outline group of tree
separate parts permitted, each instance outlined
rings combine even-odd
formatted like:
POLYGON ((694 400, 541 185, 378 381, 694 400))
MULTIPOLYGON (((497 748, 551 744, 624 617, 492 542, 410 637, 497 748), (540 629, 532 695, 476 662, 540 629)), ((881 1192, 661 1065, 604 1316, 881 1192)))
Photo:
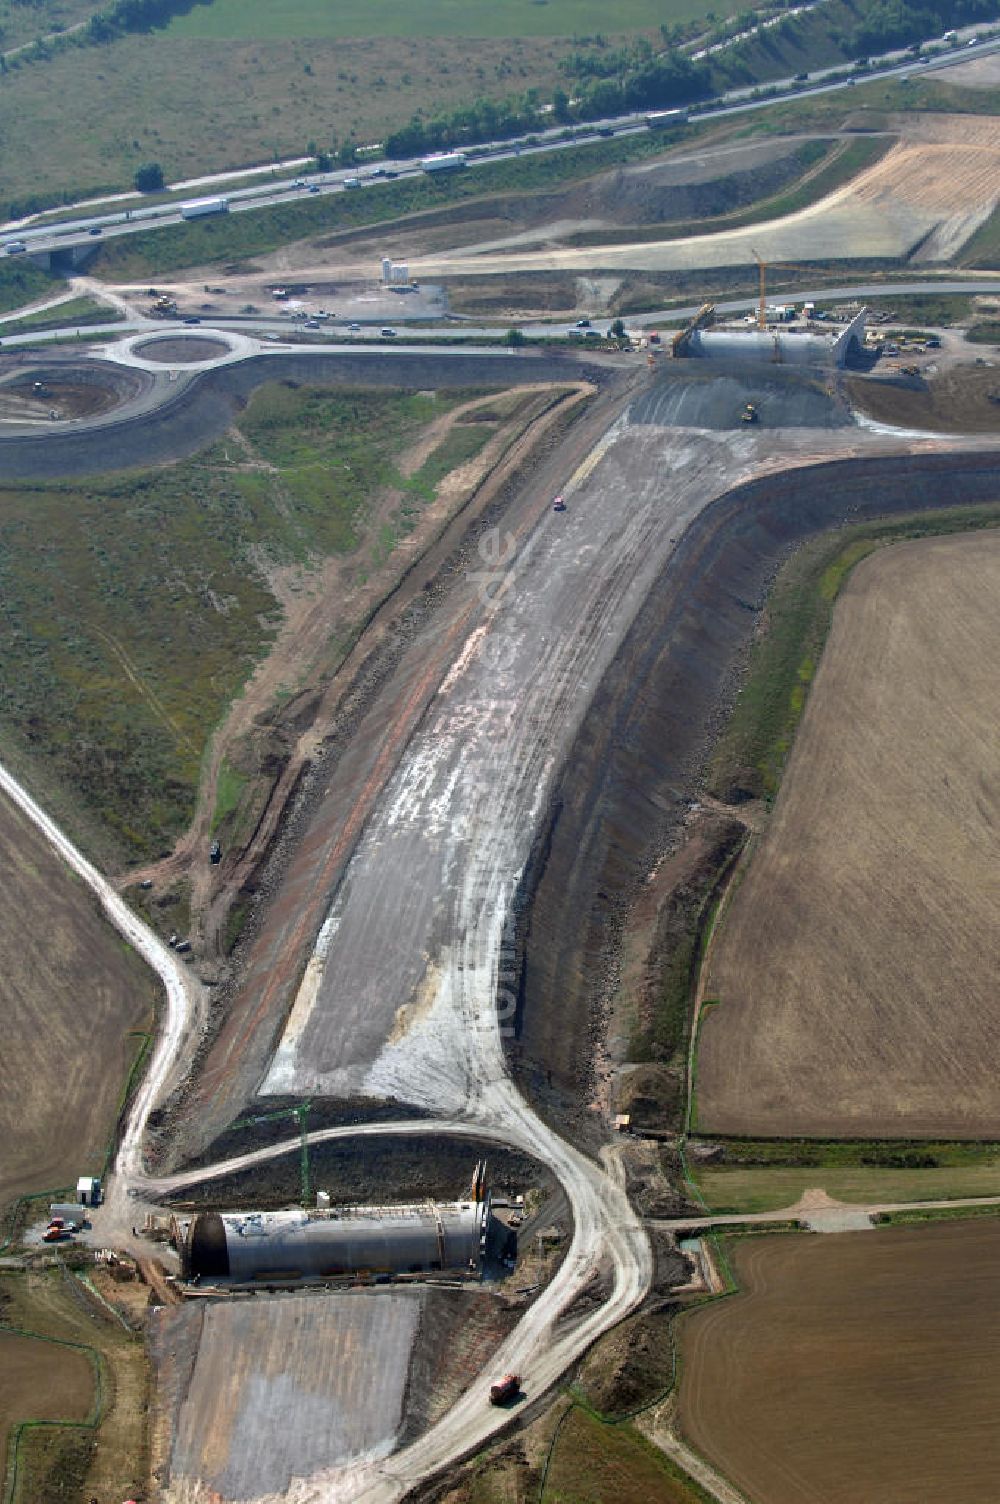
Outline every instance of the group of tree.
POLYGON ((476 142, 507 139, 558 124, 581 123, 634 110, 672 108, 704 97, 710 92, 708 69, 679 52, 666 52, 656 55, 644 48, 628 54, 629 64, 612 76, 591 75, 571 95, 564 89, 557 89, 546 107, 536 89, 501 101, 484 99, 428 120, 416 114, 407 125, 389 134, 385 152, 392 157, 406 157, 428 151, 457 148, 476 142))
POLYGON ((87 30, 91 41, 106 42, 128 32, 143 31, 165 26, 175 17, 191 10, 194 3, 207 3, 207 0, 113 0, 112 4, 97 12, 90 19, 87 30))

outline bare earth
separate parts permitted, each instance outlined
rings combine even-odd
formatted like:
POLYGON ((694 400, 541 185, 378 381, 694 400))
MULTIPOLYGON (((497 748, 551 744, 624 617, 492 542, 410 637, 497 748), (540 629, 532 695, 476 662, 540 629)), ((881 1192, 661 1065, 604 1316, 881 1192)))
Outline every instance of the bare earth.
POLYGON ((732 1252, 741 1294, 697 1311, 681 1323, 682 1379, 679 1400, 679 1427, 688 1441, 757 1504, 902 1504, 947 1499, 949 1504, 979 1504, 995 1496, 1000 1440, 994 1416, 1000 1391, 1000 1286, 994 1276, 1000 1247, 1000 1223, 991 1220, 833 1235, 762 1237, 744 1240, 732 1252))
POLYGON ((101 1172, 121 1089, 141 1042, 128 1031, 150 1029, 157 992, 154 978, 100 916, 84 886, 72 878, 33 826, 5 800, 0 800, 0 867, 5 879, 0 915, 0 1022, 3 1042, 0 1058, 0 1210, 19 1195, 73 1185, 78 1174, 101 1172))
POLYGON ((953 255, 1000 202, 1000 122, 992 118, 977 119, 973 130, 965 122, 938 116, 934 132, 906 129, 904 138, 889 154, 848 183, 807 208, 763 224, 660 242, 645 240, 635 244, 498 251, 488 242, 410 258, 411 267, 422 279, 547 270, 684 270, 752 264, 757 248, 767 261, 815 261, 820 246, 824 259, 908 256, 912 251, 920 262, 942 261, 953 255))
POLYGON ((994 1132, 1000 1100, 1000 1038, 996 1026, 996 958, 1000 950, 1000 750, 995 729, 1000 682, 1000 535, 966 535, 894 545, 860 564, 844 589, 772 820, 724 923, 710 968, 707 996, 721 1001, 704 1016, 698 1062, 698 1124, 706 1132, 771 1135, 978 1137, 994 1132))
POLYGON ((410 1355, 424 1300, 423 1291, 386 1292, 356 1291, 346 1295, 273 1296, 207 1306, 192 1376, 181 1409, 173 1447, 170 1477, 183 1495, 183 1479, 200 1480, 224 1500, 283 1495, 294 1479, 390 1452, 400 1426, 410 1355))

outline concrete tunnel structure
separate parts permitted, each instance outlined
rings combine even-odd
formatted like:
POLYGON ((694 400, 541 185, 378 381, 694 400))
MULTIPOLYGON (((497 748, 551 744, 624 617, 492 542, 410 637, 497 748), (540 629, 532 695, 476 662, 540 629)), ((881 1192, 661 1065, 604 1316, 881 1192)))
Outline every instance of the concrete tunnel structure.
POLYGON ((225 1280, 240 1283, 326 1279, 361 1273, 393 1274, 480 1270, 484 1256, 491 1216, 489 1194, 479 1201, 382 1207, 355 1207, 316 1213, 295 1209, 275 1212, 197 1213, 182 1236, 177 1238, 183 1276, 188 1279, 225 1280))
POLYGON ((835 332, 817 331, 792 331, 778 324, 768 329, 727 330, 695 329, 686 338, 677 353, 682 358, 695 358, 726 361, 733 365, 743 362, 818 367, 844 367, 851 358, 859 358, 864 352, 867 309, 863 308, 846 327, 835 332))

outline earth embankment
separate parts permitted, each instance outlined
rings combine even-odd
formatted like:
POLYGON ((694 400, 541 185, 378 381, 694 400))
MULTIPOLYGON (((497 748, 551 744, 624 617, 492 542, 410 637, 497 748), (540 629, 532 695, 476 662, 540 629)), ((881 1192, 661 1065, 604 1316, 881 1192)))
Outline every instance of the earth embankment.
POLYGON ((698 796, 700 774, 734 697, 741 661, 757 627, 773 572, 790 548, 817 532, 860 518, 996 500, 998 492, 994 454, 987 452, 855 458, 780 472, 735 488, 706 509, 684 535, 599 687, 552 797, 520 893, 518 1030, 511 1057, 520 1086, 544 1115, 574 1120, 578 1132, 594 1120, 581 1106, 591 1084, 594 1047, 624 914, 659 853, 678 836, 690 802, 698 796))

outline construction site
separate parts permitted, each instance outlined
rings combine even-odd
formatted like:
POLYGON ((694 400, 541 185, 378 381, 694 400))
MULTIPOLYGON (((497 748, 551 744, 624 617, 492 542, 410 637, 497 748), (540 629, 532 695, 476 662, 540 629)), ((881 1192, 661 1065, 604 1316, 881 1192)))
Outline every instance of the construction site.
MULTIPOLYGON (((368 1504, 785 1501, 845 1504, 870 1475, 888 1497, 916 1497, 919 1455, 944 1496, 952 1464, 929 1435, 939 1382, 976 1479, 990 1475, 990 1446, 947 1334, 951 1319, 993 1395, 1000 1366, 975 1336, 994 1224, 1000 1201, 996 1032, 989 1011, 997 787, 991 680, 1000 517, 1000 345, 987 339, 1000 281, 903 283, 902 267, 944 260, 983 232, 1000 196, 995 118, 955 113, 864 116, 764 141, 694 136, 575 184, 460 203, 114 287, 119 323, 79 347, 0 350, 0 502, 6 587, 0 621, 0 845, 18 882, 0 928, 9 973, 6 1203, 0 1347, 33 1382, 29 1415, 0 1386, 13 1504, 125 1496, 143 1504, 368 1504), (865 162, 805 208, 668 238, 655 225, 722 213, 748 171, 779 196, 846 158, 865 162), (954 1262, 947 1321, 925 1322, 938 1247, 954 1262), (86 1350, 50 1407, 45 1342, 86 1350), (817 261, 862 259, 878 270, 818 274, 817 261), (59 918, 57 944, 31 922, 42 905, 59 918)), ((452 152, 447 177, 465 180, 477 159, 452 152)), ((221 197, 205 235, 234 233, 221 197)), ((351 203, 388 185, 350 179, 351 203)))

